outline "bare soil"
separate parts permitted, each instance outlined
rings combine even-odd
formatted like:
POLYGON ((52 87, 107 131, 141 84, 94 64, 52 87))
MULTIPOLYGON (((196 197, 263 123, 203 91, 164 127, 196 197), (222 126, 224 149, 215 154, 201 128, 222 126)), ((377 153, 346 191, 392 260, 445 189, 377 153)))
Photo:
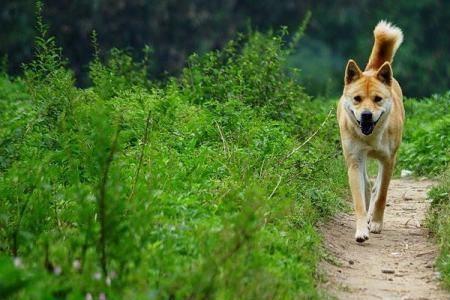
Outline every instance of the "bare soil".
POLYGON ((321 267, 325 280, 323 287, 333 297, 341 299, 450 299, 450 295, 439 286, 439 274, 434 265, 438 252, 424 224, 429 203, 426 199, 426 194, 433 182, 426 180, 415 180, 397 179, 391 181, 385 213, 383 231, 379 234, 370 234, 370 239, 361 245, 354 240, 355 226, 354 214, 341 214, 323 226, 324 241, 329 254, 328 259, 322 263, 321 267))

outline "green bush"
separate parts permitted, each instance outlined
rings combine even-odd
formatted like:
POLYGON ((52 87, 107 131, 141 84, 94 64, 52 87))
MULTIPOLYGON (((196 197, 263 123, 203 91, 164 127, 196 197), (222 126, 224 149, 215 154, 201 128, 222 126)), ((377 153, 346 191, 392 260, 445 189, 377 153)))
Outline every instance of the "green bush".
POLYGON ((273 299, 318 298, 315 283, 315 268, 321 255, 319 234, 313 229, 316 222, 340 209, 345 182, 336 123, 333 111, 334 103, 312 101, 284 67, 288 50, 284 43, 284 34, 255 33, 231 43, 222 51, 192 57, 181 78, 162 83, 144 81, 145 62, 135 62, 123 52, 114 50, 110 59, 104 64, 96 57, 90 67, 93 86, 87 89, 77 89, 54 40, 45 36, 45 28, 41 26, 42 36, 38 41, 36 59, 27 66, 24 80, 1 77, 0 115, 6 120, 1 130, 0 167, 0 294, 17 299, 84 299, 90 295, 97 299, 103 292, 109 299, 210 299, 273 299), (313 135, 307 144, 302 143, 313 135))
POLYGON ((450 161, 450 92, 440 96, 434 96, 430 98, 421 100, 409 99, 405 100, 406 121, 405 128, 404 139, 399 157, 399 163, 402 168, 412 170, 418 175, 436 175, 442 173, 446 168, 450 161))
POLYGON ((449 109, 450 101, 450 92, 443 95, 436 95, 429 98, 420 100, 410 99, 405 99, 406 122, 405 126, 404 139, 399 156, 399 162, 400 168, 414 171, 415 175, 428 176, 436 176, 440 178, 440 184, 432 189, 429 193, 429 197, 433 200, 428 214, 428 228, 434 233, 440 249, 440 256, 437 263, 441 273, 442 280, 447 287, 450 287, 450 223, 448 217, 450 213, 450 170, 449 166, 450 158, 450 113, 449 109))
POLYGON ((441 273, 441 278, 447 288, 450 288, 450 220, 448 216, 450 215, 450 168, 448 168, 444 174, 443 174, 439 185, 430 190, 429 196, 432 200, 431 207, 428 217, 428 224, 430 229, 434 233, 440 249, 440 256, 437 261, 438 267, 441 273))
POLYGON ((18 148, 27 130, 27 122, 33 117, 35 113, 32 109, 29 97, 25 90, 24 84, 22 80, 13 80, 4 75, 0 75, 0 117, 2 124, 0 127, 0 146, 2 150, 0 157, 0 171, 5 170, 17 156, 18 148))

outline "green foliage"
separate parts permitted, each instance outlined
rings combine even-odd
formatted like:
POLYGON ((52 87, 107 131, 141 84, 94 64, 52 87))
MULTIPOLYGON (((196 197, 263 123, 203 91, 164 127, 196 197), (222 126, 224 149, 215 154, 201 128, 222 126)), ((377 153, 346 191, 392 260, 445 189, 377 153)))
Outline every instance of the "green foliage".
POLYGON ((93 87, 96 93, 104 99, 108 99, 118 95, 118 93, 137 85, 142 86, 146 86, 148 83, 147 79, 149 66, 149 57, 151 53, 151 49, 146 46, 143 51, 144 55, 144 59, 140 62, 135 62, 129 54, 122 50, 114 48, 109 53, 106 64, 102 64, 100 60, 100 56, 96 32, 94 30, 92 37, 92 41, 94 46, 95 54, 94 60, 90 65, 90 78, 93 83, 93 87))
POLYGON ((0 292, 14 299, 84 299, 90 295, 97 299, 103 293, 110 299, 210 299, 273 299, 318 298, 315 283, 315 268, 321 254, 319 236, 314 227, 316 222, 341 209, 345 178, 332 102, 310 100, 285 67, 289 47, 285 47, 284 34, 268 34, 254 33, 229 44, 223 51, 192 57, 182 76, 164 84, 145 81, 145 62, 135 62, 124 52, 114 49, 105 64, 96 56, 90 66, 93 88, 78 90, 53 38, 46 37, 46 29, 40 26, 41 36, 37 41, 37 56, 27 67, 24 80, 1 77, 0 113, 5 122, 0 132, 2 139, 0 151, 0 292), (307 144, 302 143, 313 135, 307 144))
POLYGON ((437 263, 441 274, 441 278, 445 285, 450 289, 450 218, 448 217, 450 214, 450 168, 448 168, 441 178, 439 185, 435 187, 429 192, 429 196, 432 200, 431 207, 428 217, 428 223, 429 227, 435 235, 437 241, 440 248, 440 256, 437 263))
POLYGON ((302 87, 286 73, 282 71, 286 62, 286 58, 289 48, 285 49, 282 41, 285 34, 283 30, 278 36, 269 32, 268 36, 258 33, 253 34, 247 44, 244 39, 230 42, 221 52, 213 52, 200 59, 194 55, 189 62, 190 67, 185 70, 182 79, 186 93, 194 93, 194 95, 186 95, 198 104, 202 104, 207 100, 212 100, 222 103, 232 100, 238 100, 255 108, 263 107, 265 112, 269 113, 271 117, 276 119, 299 118, 293 110, 301 101, 305 102, 309 98, 304 92, 302 87), (204 93, 198 95, 199 91, 204 93))
MULTIPOLYGON (((101 58, 96 36, 92 36, 96 53, 88 68, 93 87, 81 89, 75 87, 73 73, 69 70, 58 46, 38 14, 35 60, 25 66, 24 78, 12 78, 5 74, 0 75, 0 196, 0 295, 14 299, 84 299, 104 295, 109 299, 317 299, 315 268, 321 256, 320 237, 315 229, 316 223, 341 209, 346 179, 342 160, 333 103, 323 99, 311 99, 295 79, 298 72, 286 66, 294 45, 304 30, 303 25, 289 45, 285 28, 278 33, 252 33, 229 42, 223 50, 192 56, 180 77, 163 82, 147 81, 150 49, 143 49, 147 58, 136 63, 129 52, 113 48, 106 59, 101 58)), ((448 110, 449 94, 420 102, 406 101, 408 120, 400 161, 402 167, 411 168, 419 174, 438 173, 448 164, 448 110)), ((443 250, 440 261, 444 279, 448 283, 448 220, 442 217, 448 215, 448 184, 432 192, 434 217, 431 222, 443 250)))
POLYGON ((42 20, 42 6, 41 2, 37 2, 37 30, 39 34, 35 40, 36 47, 35 54, 35 59, 29 64, 24 66, 25 72, 24 80, 27 84, 28 91, 34 102, 34 108, 37 112, 39 116, 35 121, 44 123, 48 126, 57 126, 64 122, 65 115, 67 114, 76 95, 76 90, 74 86, 74 80, 72 72, 65 68, 66 64, 65 60, 61 56, 62 49, 56 45, 55 37, 49 36, 47 27, 42 20))
POLYGON ((0 126, 0 146, 2 150, 0 158, 0 171, 1 171, 8 167, 10 164, 17 156, 19 146, 26 133, 27 129, 26 125, 29 120, 35 113, 32 109, 28 94, 26 93, 23 81, 19 80, 12 80, 4 75, 0 75, 0 104, 0 118, 2 121, 2 126, 0 126))
POLYGON ((436 96, 418 101, 413 99, 408 99, 405 101, 406 121, 404 139, 399 157, 399 161, 402 168, 412 170, 418 175, 434 175, 442 173, 446 168, 450 161, 450 153, 449 149, 450 141, 450 92, 440 96, 436 96))
POLYGON ((0 267, 2 271, 0 273, 0 293, 4 299, 10 297, 22 289, 28 284, 29 279, 29 274, 27 274, 20 268, 22 267, 20 259, 11 260, 10 258, 5 257, 1 257, 0 262, 0 267))
POLYGON ((406 169, 414 171, 415 175, 428 176, 438 176, 440 180, 439 185, 430 189, 429 196, 432 200, 430 209, 428 215, 428 226, 435 235, 438 244, 440 248, 440 256, 437 263, 441 273, 441 279, 447 287, 450 287, 450 220, 448 216, 450 215, 450 170, 449 166, 450 158, 450 113, 449 109, 450 105, 450 92, 440 96, 436 95, 422 100, 409 99, 405 99, 406 123, 404 135, 404 139, 399 156, 399 168, 406 169))

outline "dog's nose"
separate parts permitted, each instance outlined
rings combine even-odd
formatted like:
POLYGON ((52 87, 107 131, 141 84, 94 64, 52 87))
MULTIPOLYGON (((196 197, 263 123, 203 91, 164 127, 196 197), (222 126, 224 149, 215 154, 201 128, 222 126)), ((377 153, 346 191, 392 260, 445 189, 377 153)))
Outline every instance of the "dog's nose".
POLYGON ((368 122, 372 122, 372 113, 369 111, 365 111, 361 113, 361 122, 364 123, 368 122))

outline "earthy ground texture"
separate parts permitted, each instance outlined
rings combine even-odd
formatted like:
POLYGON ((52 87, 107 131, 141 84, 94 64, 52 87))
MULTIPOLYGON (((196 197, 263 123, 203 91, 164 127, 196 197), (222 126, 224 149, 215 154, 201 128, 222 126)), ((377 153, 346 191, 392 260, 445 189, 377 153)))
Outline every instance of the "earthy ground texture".
POLYGON ((354 241, 355 222, 353 214, 343 214, 336 217, 323 227, 326 247, 330 254, 329 258, 322 266, 326 281, 323 286, 331 295, 340 299, 450 299, 450 295, 439 287, 439 275, 434 265, 437 253, 437 249, 428 236, 428 231, 424 226, 425 218, 429 203, 426 199, 426 193, 433 183, 427 180, 413 180, 400 179, 391 181, 384 221, 384 228, 381 234, 370 234, 370 239, 361 245, 354 241))

